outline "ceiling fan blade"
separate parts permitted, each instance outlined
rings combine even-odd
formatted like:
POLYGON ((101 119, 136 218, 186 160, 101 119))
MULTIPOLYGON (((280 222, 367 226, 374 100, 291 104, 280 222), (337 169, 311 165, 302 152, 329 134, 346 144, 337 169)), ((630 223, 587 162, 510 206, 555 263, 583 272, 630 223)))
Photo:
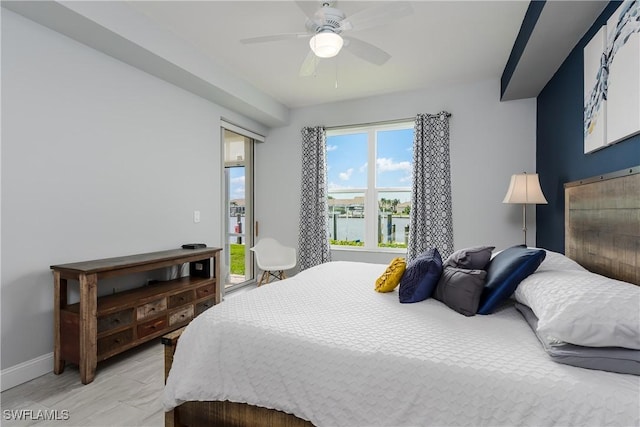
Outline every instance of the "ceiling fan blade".
POLYGON ((319 58, 310 50, 300 68, 299 75, 302 77, 308 77, 314 75, 319 62, 319 58))
POLYGON ((305 1, 299 0, 295 2, 302 11, 309 19, 313 20, 315 14, 321 6, 319 2, 315 1, 305 1))
POLYGON ((341 22, 340 29, 344 31, 349 30, 358 31, 386 24, 391 20, 410 15, 413 13, 413 9, 409 1, 397 1, 371 7, 355 13, 349 16, 341 22))
POLYGON ((390 59, 391 55, 379 48, 371 44, 356 38, 350 37, 342 37, 345 41, 345 48, 355 55, 367 61, 377 65, 382 65, 390 59))
POLYGON ((303 38, 310 37, 310 34, 304 33, 286 33, 284 34, 279 34, 263 36, 248 38, 240 40, 241 44, 253 44, 258 43, 278 41, 287 40, 293 40, 303 38))

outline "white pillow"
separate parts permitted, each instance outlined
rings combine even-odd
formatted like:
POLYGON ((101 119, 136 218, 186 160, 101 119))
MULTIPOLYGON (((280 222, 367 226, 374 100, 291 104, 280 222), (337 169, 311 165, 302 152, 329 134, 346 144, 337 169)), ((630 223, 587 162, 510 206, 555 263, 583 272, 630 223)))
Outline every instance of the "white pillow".
MULTIPOLYGON (((536 271, 551 270, 566 270, 589 271, 575 261, 567 257, 563 254, 542 248, 532 247, 527 247, 530 249, 541 249, 546 251, 546 255, 541 264, 536 271)), ((492 259, 503 250, 492 252, 491 260, 492 259)))
POLYGON ((550 345, 568 343, 576 345, 595 347, 622 347, 640 350, 640 287, 624 282, 612 279, 586 271, 574 270, 542 270, 534 273, 520 283, 514 294, 516 300, 532 309, 538 319, 538 334, 550 345))
POLYGON ((551 251, 545 249, 546 255, 543 261, 536 271, 555 270, 565 270, 588 271, 575 261, 571 259, 560 253, 551 251))

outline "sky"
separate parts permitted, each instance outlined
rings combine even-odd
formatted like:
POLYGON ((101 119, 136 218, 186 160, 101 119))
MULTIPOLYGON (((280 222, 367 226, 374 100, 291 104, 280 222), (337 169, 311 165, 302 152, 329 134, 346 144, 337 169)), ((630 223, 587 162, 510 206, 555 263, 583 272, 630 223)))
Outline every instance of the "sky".
MULTIPOLYGON (((351 134, 327 137, 327 146, 328 184, 329 190, 335 190, 343 188, 358 189, 363 189, 367 187, 367 133, 355 133, 351 134)), ((377 188, 386 187, 410 187, 413 138, 413 129, 404 129, 400 130, 377 131, 376 163, 376 184, 377 188)), ((230 199, 245 199, 245 167, 230 167, 230 199)), ((403 202, 409 200, 409 193, 384 193, 379 197, 398 198, 403 202)), ((349 198, 363 193, 343 195, 349 198)))
MULTIPOLYGON (((342 189, 363 189, 367 187, 367 171, 368 167, 367 154, 367 133, 355 133, 346 135, 327 136, 327 144, 328 186, 330 191, 342 189)), ((376 161, 376 188, 391 187, 411 187, 412 148, 413 144, 413 129, 403 129, 401 130, 386 130, 377 132, 376 161)))
POLYGON ((229 167, 230 189, 229 196, 230 200, 237 199, 245 199, 245 167, 229 167))

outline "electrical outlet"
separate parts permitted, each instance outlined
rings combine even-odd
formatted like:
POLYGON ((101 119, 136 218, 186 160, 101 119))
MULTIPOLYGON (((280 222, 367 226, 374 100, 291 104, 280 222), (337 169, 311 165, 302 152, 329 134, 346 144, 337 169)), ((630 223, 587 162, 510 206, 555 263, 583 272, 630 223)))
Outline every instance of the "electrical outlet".
POLYGON ((193 219, 194 223, 199 223, 200 221, 200 212, 199 210, 195 210, 193 214, 193 219))

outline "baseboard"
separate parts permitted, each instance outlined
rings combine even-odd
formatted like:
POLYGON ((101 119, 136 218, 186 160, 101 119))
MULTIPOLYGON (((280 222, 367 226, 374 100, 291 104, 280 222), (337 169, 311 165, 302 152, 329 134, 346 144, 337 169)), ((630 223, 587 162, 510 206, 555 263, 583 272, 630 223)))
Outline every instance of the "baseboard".
POLYGON ((48 373, 53 370, 53 353, 49 353, 11 367, 5 369, 0 372, 0 391, 4 391, 48 373))

